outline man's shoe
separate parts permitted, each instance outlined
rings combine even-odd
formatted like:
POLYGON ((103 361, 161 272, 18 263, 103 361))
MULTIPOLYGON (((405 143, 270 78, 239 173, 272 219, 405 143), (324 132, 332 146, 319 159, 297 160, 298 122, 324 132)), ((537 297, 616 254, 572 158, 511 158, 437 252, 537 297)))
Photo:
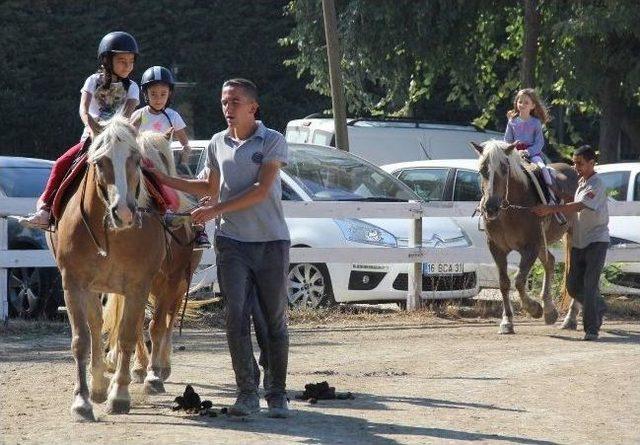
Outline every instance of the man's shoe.
POLYGON ((268 417, 275 418, 285 418, 289 417, 288 398, 287 400, 286 394, 275 394, 271 395, 267 398, 268 408, 268 417))
POLYGON ((228 408, 228 413, 233 416, 248 416, 252 414, 260 411, 260 407, 259 398, 257 392, 251 392, 249 393, 240 393, 237 398, 235 403, 228 408))
POLYGON ((205 231, 203 230, 199 230, 195 232, 194 243, 194 250, 205 250, 211 248, 211 244, 205 231))
POLYGON ((50 224, 50 212, 43 208, 41 208, 34 213, 26 217, 21 217, 17 218, 18 222, 25 227, 43 229, 47 229, 50 224))
POLYGON ((583 338, 584 341, 594 341, 598 340, 599 336, 597 333, 585 333, 584 337, 583 338))

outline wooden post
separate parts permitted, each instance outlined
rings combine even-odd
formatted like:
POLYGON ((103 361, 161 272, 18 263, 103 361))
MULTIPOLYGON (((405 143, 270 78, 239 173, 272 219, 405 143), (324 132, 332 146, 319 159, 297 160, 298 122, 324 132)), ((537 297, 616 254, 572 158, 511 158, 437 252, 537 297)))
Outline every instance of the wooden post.
MULTIPOLYGON (((7 268, 0 267, 0 321, 4 321, 6 323, 8 319, 8 269, 7 268)), ((8 222, 6 217, 0 216, 0 252, 8 250, 8 222)))
POLYGON ((346 107, 342 82, 342 76, 340 66, 341 59, 339 45, 336 14, 334 0, 322 0, 324 22, 325 36, 327 47, 327 51, 333 113, 336 143, 337 148, 349 152, 348 134, 346 122, 346 107))
MULTIPOLYGON (((422 284, 422 256, 418 257, 419 262, 416 262, 409 265, 407 304, 407 311, 413 311, 419 309, 421 306, 422 284)), ((409 242, 409 248, 417 248, 419 251, 422 247, 422 213, 420 212, 411 222, 411 226, 409 242)))

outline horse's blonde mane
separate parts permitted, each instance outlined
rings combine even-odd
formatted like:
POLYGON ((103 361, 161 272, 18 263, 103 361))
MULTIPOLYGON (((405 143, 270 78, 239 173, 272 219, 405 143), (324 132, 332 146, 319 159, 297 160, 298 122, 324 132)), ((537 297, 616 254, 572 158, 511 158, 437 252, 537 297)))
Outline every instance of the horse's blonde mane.
MULTIPOLYGON (((151 131, 144 131, 139 134, 138 139, 138 143, 143 156, 153 162, 155 168, 170 176, 177 176, 176 168, 172 151, 170 146, 170 142, 163 133, 159 133, 151 131)), ((190 205, 185 195, 181 192, 177 191, 179 199, 179 211, 183 212, 188 210, 190 205)))
POLYGON ((515 149, 508 154, 504 151, 510 144, 504 141, 492 139, 487 141, 482 144, 483 148, 482 154, 480 158, 480 165, 485 164, 490 171, 499 172, 501 164, 507 163, 512 176, 521 182, 526 184, 528 180, 526 173, 522 170, 520 156, 515 149))
MULTIPOLYGON (((142 155, 142 152, 136 138, 137 132, 136 128, 132 126, 127 118, 120 114, 117 114, 107 122, 100 134, 93 140, 88 150, 88 161, 93 163, 105 157, 112 157, 113 149, 117 146, 116 142, 124 143, 131 150, 142 155)), ((139 206, 147 208, 150 204, 150 196, 142 179, 142 171, 138 167, 138 174, 141 179, 140 184, 140 190, 137 201, 139 206)))

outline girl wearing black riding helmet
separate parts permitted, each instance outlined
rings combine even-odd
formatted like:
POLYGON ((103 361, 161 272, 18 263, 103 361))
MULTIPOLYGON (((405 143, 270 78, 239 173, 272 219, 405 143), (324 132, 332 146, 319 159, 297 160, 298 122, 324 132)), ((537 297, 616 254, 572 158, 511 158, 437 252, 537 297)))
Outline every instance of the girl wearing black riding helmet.
POLYGON ((45 189, 38 202, 38 210, 33 214, 20 220, 26 226, 42 228, 48 227, 50 222, 50 209, 58 189, 76 157, 89 146, 92 137, 99 132, 102 124, 119 112, 128 118, 139 103, 139 89, 136 83, 129 78, 139 51, 137 42, 132 35, 122 31, 116 31, 107 34, 101 39, 98 50, 99 70, 87 78, 81 90, 81 95, 79 111, 81 119, 85 126, 80 142, 69 149, 60 157, 55 162, 45 189))
POLYGON ((175 84, 173 74, 167 68, 160 66, 152 66, 143 73, 141 83, 142 95, 147 105, 135 111, 131 118, 132 123, 141 131, 150 131, 166 133, 173 133, 182 146, 181 163, 187 164, 190 151, 188 137, 185 130, 186 125, 178 112, 168 107, 172 98, 175 84))

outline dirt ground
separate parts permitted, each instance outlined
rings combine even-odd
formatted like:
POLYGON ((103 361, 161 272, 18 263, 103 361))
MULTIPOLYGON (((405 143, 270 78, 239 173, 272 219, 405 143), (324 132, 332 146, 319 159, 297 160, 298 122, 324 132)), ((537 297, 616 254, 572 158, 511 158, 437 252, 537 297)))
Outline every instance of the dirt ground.
POLYGON ((140 385, 133 386, 134 405, 129 415, 105 415, 104 405, 94 405, 97 423, 72 423, 69 411, 72 395, 74 369, 67 333, 6 333, 0 336, 0 443, 214 443, 245 444, 272 443, 341 444, 509 443, 524 444, 615 444, 640 443, 640 322, 606 321, 600 342, 580 342, 580 332, 565 332, 530 319, 519 319, 514 336, 498 336, 497 320, 445 320, 434 318, 415 323, 370 320, 345 326, 332 324, 296 326, 292 327, 289 384, 292 413, 291 419, 269 419, 263 412, 247 420, 192 415, 171 411, 170 402, 190 383, 203 398, 212 400, 218 408, 234 401, 233 376, 224 334, 220 329, 190 329, 174 339, 173 374, 166 385, 167 395, 144 396, 140 385), (327 381, 339 391, 353 391, 355 400, 320 401, 315 405, 293 399, 304 389, 304 383, 327 381))

